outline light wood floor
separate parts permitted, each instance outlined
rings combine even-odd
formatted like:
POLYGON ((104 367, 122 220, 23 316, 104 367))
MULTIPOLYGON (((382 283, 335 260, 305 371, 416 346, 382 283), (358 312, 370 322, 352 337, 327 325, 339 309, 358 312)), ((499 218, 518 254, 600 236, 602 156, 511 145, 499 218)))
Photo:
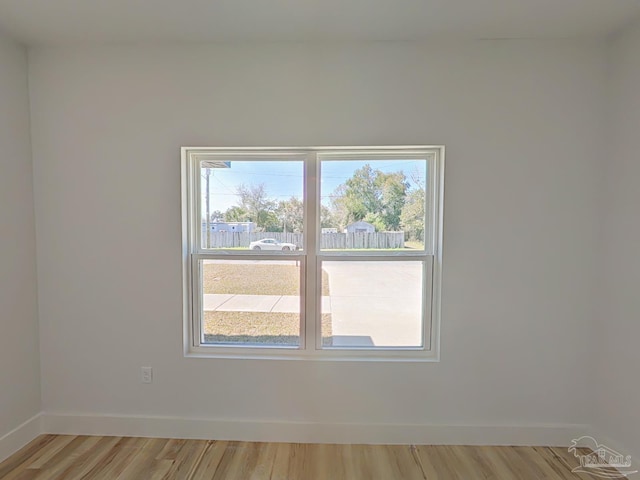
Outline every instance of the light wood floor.
POLYGON ((578 464, 577 459, 564 448, 530 447, 386 446, 289 444, 135 438, 43 435, 0 465, 0 480, 102 479, 107 480, 156 479, 197 480, 375 480, 462 480, 489 479, 526 480, 530 479, 593 480, 590 476, 571 473, 571 469, 578 464))

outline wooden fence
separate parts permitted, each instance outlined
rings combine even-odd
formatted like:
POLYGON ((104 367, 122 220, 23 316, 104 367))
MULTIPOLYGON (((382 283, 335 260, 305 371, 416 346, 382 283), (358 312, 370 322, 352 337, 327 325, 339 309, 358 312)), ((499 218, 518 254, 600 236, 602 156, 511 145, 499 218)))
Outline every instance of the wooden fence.
MULTIPOLYGON (((378 232, 374 233, 321 233, 321 249, 383 249, 404 248, 404 232, 378 232)), ((303 248, 303 233, 265 232, 211 232, 211 241, 210 248, 248 248, 250 243, 265 238, 272 238, 282 242, 291 243, 303 248)), ((205 244, 206 242, 206 232, 203 232, 205 244)))
MULTIPOLYGON (((265 232, 211 232, 211 243, 210 248, 249 248, 250 242, 256 241, 265 238, 272 238, 281 242, 292 243, 302 248, 303 233, 265 232)), ((206 243, 206 231, 203 232, 205 245, 206 243)))
POLYGON ((321 249, 385 249, 404 248, 404 232, 377 232, 373 233, 329 233, 321 234, 321 249))

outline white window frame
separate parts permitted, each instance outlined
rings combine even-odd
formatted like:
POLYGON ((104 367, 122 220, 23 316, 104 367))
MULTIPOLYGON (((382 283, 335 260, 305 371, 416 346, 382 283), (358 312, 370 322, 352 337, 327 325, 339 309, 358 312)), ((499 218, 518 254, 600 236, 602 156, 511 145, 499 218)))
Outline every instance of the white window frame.
POLYGON ((364 361, 439 361, 441 300, 444 178, 444 146, 377 146, 373 147, 298 147, 294 148, 260 147, 227 148, 221 147, 182 147, 182 247, 183 269, 183 325, 184 355, 191 357, 260 359, 285 359, 331 361, 341 360, 364 361), (402 158, 428 159, 428 193, 425 229, 425 252, 378 252, 338 251, 324 252, 319 249, 321 230, 319 226, 320 209, 319 192, 321 160, 372 159, 402 158), (201 248, 200 181, 199 162, 204 159, 229 159, 234 157, 259 160, 280 159, 304 160, 304 242, 302 250, 284 254, 271 254, 240 251, 210 250, 201 248), (321 347, 321 307, 318 294, 321 278, 320 263, 326 261, 423 261, 423 347, 321 347), (201 344, 201 291, 199 266, 201 260, 222 258, 228 260, 247 260, 251 258, 265 260, 300 260, 301 274, 300 346, 265 345, 259 346, 201 344), (433 250, 428 250, 428 238, 433 250))

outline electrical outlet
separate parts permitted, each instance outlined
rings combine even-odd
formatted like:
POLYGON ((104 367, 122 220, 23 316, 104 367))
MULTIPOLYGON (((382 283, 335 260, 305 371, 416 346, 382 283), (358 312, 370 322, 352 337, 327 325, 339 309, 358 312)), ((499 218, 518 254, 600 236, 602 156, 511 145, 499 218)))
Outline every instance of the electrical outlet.
POLYGON ((153 379, 152 367, 141 367, 141 382, 149 384, 152 383, 153 379))

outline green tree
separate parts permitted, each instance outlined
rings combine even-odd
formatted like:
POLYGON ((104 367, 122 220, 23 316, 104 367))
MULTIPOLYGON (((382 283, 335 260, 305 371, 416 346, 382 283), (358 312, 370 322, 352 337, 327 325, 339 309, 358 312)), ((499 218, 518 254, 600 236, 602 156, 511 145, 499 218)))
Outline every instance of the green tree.
POLYGON ((251 185, 242 184, 237 187, 236 192, 239 197, 238 207, 246 213, 246 220, 255 222, 259 231, 278 231, 279 227, 279 222, 276 214, 277 204, 274 200, 269 199, 265 186, 262 182, 261 184, 251 185))
POLYGON ((332 193, 330 201, 331 206, 330 209, 331 214, 330 217, 335 221, 335 225, 329 225, 337 227, 342 230, 350 223, 352 216, 349 211, 346 193, 347 188, 345 184, 341 184, 332 193))
POLYGON ((381 193, 376 184, 377 173, 368 164, 355 171, 353 175, 345 183, 345 192, 344 199, 347 215, 346 219, 349 223, 362 220, 369 214, 374 213, 378 213, 381 207, 381 193))
POLYGON ((223 219, 225 216, 225 214, 219 210, 214 210, 210 215, 210 220, 213 222, 219 221, 223 219))
POLYGON ((387 231, 396 231, 400 230, 401 220, 401 213, 406 201, 407 191, 409 187, 406 177, 403 172, 387 173, 378 172, 375 181, 375 185, 380 193, 380 209, 378 213, 387 231))
POLYGON ((338 228, 340 224, 336 217, 331 209, 324 205, 321 205, 320 210, 321 224, 321 228, 338 228))
POLYGON ((304 208, 302 200, 292 196, 290 199, 279 202, 277 210, 278 221, 280 222, 282 231, 287 232, 302 232, 303 228, 304 208))
POLYGON ((243 207, 237 206, 233 206, 228 208, 224 214, 224 220, 227 222, 244 222, 249 220, 249 213, 243 207))
POLYGON ((379 232, 384 231, 388 231, 390 230, 387 226, 381 214, 377 213, 369 213, 364 217, 363 221, 371 224, 375 227, 375 231, 379 232))
POLYGON ((403 208, 401 214, 401 227, 406 233, 407 239, 424 242, 425 216, 425 192, 424 187, 420 187, 412 191, 408 194, 403 208))
POLYGON ((343 184, 337 187, 332 196, 332 212, 342 229, 352 222, 363 220, 373 224, 377 230, 399 230, 401 222, 400 217, 409 186, 406 176, 402 172, 386 173, 374 169, 367 163, 361 168, 356 170, 350 178, 343 184))

